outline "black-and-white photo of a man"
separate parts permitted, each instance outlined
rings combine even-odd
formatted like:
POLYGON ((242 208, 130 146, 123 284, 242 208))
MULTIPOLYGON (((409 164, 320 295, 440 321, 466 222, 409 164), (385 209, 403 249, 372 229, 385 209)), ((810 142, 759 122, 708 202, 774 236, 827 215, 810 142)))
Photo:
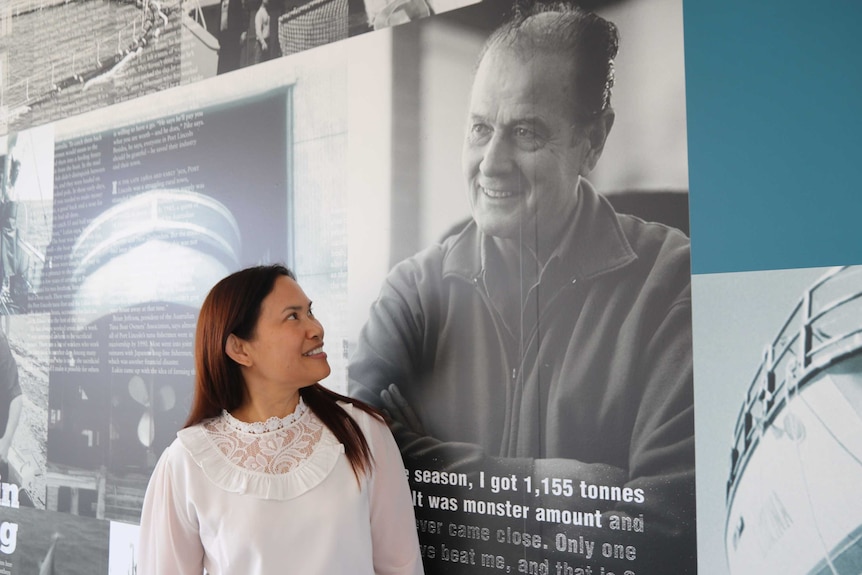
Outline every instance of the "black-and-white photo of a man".
MULTIPOLYGON (((487 476, 531 475, 533 488, 556 477, 574 488, 566 508, 640 518, 647 528, 631 540, 620 534, 615 541, 636 541, 638 557, 592 557, 642 573, 693 573, 695 569, 694 457, 689 238, 674 228, 616 212, 586 178, 599 161, 616 116, 611 103, 618 32, 612 22, 568 4, 552 3, 525 8, 491 35, 482 51, 472 86, 462 160, 472 218, 463 228, 396 266, 388 275, 361 334, 349 370, 351 393, 387 410, 408 468, 471 472, 482 471, 487 476), (632 496, 619 499, 590 495, 592 486, 616 487, 632 496)), ((539 558, 552 553, 558 524, 545 523, 530 511, 519 528, 542 537, 511 552, 515 557, 539 548, 539 558)), ((548 508, 561 499, 531 497, 532 510, 540 500, 548 508)), ((448 564, 442 572, 458 572, 448 564)))

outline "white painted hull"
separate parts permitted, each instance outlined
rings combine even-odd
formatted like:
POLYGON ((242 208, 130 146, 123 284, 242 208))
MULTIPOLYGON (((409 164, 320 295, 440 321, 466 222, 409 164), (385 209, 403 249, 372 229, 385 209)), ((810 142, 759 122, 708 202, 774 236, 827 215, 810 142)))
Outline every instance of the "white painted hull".
POLYGON ((817 374, 795 392, 784 398, 786 402, 756 438, 729 498, 725 541, 730 572, 734 575, 751 574, 862 574, 862 353, 841 360, 817 374))

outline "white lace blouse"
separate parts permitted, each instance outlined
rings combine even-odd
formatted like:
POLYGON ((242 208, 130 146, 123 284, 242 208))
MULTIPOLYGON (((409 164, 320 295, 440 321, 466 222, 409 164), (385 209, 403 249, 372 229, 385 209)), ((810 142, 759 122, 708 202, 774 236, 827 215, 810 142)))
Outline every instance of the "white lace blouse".
POLYGON ((240 422, 227 413, 178 432, 178 438, 162 455, 152 475, 144 501, 138 557, 138 575, 200 575, 205 568, 209 575, 276 575, 296 574, 417 575, 423 574, 411 498, 399 451, 386 425, 349 404, 341 405, 362 428, 374 458, 373 470, 358 485, 341 443, 302 402, 295 413, 286 418, 251 424, 240 422))

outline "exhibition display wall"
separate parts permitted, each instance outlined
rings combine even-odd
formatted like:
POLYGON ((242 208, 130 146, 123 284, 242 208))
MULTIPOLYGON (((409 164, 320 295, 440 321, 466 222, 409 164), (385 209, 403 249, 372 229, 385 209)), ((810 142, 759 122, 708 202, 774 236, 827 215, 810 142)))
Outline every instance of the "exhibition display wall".
POLYGON ((332 374, 322 384, 387 410, 407 468, 425 571, 430 574, 513 573, 602 575, 862 572, 862 509, 855 494, 862 481, 862 263, 857 223, 862 81, 855 33, 862 11, 849 1, 812 9, 800 2, 724 3, 720 7, 679 0, 598 0, 580 3, 617 25, 620 41, 606 88, 615 119, 595 169, 571 186, 579 210, 570 221, 539 211, 534 232, 561 227, 548 266, 531 270, 528 249, 517 252, 513 277, 494 276, 479 202, 471 194, 469 159, 478 57, 486 38, 514 9, 510 0, 450 1, 6 0, 0 12, 0 574, 134 574, 141 505, 152 468, 186 421, 194 386, 193 338, 198 309, 211 285, 233 271, 256 264, 284 263, 295 272, 324 328, 332 374), (502 286, 522 295, 516 314, 497 305, 502 286))

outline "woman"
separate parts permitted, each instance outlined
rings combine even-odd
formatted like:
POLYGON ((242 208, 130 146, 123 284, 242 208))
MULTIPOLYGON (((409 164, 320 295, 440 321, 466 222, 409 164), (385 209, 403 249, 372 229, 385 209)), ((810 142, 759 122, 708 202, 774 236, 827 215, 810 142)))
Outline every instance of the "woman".
POLYGON ((200 310, 195 343, 196 381, 194 402, 186 426, 159 460, 148 486, 142 514, 138 564, 140 575, 200 575, 205 567, 209 575, 246 574, 422 574, 422 569, 411 499, 400 454, 388 428, 373 408, 325 389, 318 382, 331 373, 323 343, 323 328, 311 312, 311 303, 287 268, 276 265, 245 269, 222 280, 210 291, 200 310))

